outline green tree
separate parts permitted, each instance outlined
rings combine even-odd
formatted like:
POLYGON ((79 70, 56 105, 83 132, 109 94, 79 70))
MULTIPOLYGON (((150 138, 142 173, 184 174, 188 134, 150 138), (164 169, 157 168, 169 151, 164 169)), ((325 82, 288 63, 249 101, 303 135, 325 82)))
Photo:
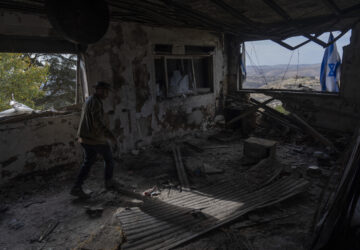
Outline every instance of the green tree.
POLYGON ((46 95, 45 91, 41 88, 48 81, 49 65, 45 64, 39 65, 32 62, 30 57, 24 56, 24 54, 16 53, 0 53, 0 112, 11 107, 9 104, 12 94, 14 94, 15 100, 28 106, 35 109, 40 108, 36 101, 46 95))
POLYGON ((32 59, 34 64, 39 65, 49 65, 49 74, 48 78, 46 82, 42 87, 42 89, 46 94, 37 100, 37 104, 44 106, 45 109, 51 108, 55 108, 55 109, 74 104, 75 99, 76 83, 76 70, 77 56, 73 54, 32 54, 27 56, 32 59))

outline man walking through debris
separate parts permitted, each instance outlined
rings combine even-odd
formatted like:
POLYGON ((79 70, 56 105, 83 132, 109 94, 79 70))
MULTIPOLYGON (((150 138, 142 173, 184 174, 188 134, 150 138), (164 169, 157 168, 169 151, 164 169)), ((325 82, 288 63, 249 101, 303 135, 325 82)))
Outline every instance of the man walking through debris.
POLYGON ((103 106, 102 100, 104 100, 109 96, 110 84, 103 82, 97 82, 95 89, 95 94, 89 97, 83 105, 79 127, 77 135, 84 152, 84 159, 74 187, 71 190, 70 194, 76 196, 83 198, 87 198, 90 196, 84 192, 82 188, 82 184, 87 177, 89 173, 91 166, 95 163, 97 155, 98 154, 102 155, 105 165, 105 188, 108 189, 114 188, 117 184, 112 180, 113 174, 113 158, 110 146, 108 142, 109 138, 115 147, 116 145, 116 138, 105 124, 103 106))

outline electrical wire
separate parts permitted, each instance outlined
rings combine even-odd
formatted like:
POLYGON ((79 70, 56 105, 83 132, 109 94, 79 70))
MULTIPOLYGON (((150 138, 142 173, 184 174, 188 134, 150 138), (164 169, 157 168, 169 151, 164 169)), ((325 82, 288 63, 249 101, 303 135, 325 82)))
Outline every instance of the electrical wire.
POLYGON ((297 49, 298 54, 297 63, 297 70, 295 80, 295 84, 297 84, 299 69, 299 49, 297 49))
POLYGON ((267 82, 265 74, 263 70, 260 65, 260 60, 258 58, 255 47, 254 46, 253 42, 251 42, 251 46, 252 45, 256 60, 258 64, 260 71, 260 72, 263 77, 265 81, 266 86, 267 84, 267 82))
POLYGON ((283 81, 287 72, 292 59, 294 53, 294 49, 291 54, 290 59, 288 63, 282 78, 282 82, 283 81))
MULTIPOLYGON (((257 64, 255 61, 254 63, 254 61, 246 49, 245 52, 251 64, 254 66, 255 70, 259 76, 260 75, 263 79, 263 83, 266 85, 268 84, 267 81, 266 77, 265 77, 264 73, 257 64)), ((252 46, 254 51, 255 51, 255 50, 254 46, 252 46)), ((255 52, 254 53, 255 55, 255 52)))

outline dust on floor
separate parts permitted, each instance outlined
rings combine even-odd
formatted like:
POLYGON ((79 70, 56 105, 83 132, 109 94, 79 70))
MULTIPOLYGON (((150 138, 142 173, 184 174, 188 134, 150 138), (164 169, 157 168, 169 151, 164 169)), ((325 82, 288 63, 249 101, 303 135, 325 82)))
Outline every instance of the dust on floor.
MULTIPOLYGON (((84 187, 93 191, 91 200, 81 201, 68 194, 78 169, 44 175, 40 174, 22 177, 1 188, 0 196, 3 209, 0 213, 0 249, 73 249, 79 247, 85 249, 107 249, 105 242, 120 244, 126 240, 126 232, 121 232, 115 236, 104 232, 105 228, 113 218, 116 211, 142 206, 144 201, 112 191, 106 191, 103 187, 103 164, 99 161, 93 168, 84 187), (98 216, 90 216, 86 211, 90 208, 102 208, 103 212, 98 216), (96 240, 97 244, 91 243, 93 237, 103 237, 96 240), (106 237, 98 236, 102 229, 106 237)), ((324 154, 324 149, 320 146, 305 144, 298 145, 282 138, 275 138, 279 141, 276 150, 276 165, 283 167, 280 176, 292 176, 306 178, 311 184, 305 192, 267 208, 259 209, 246 214, 229 225, 221 227, 199 238, 185 244, 177 249, 307 249, 310 240, 312 223, 321 191, 326 184, 331 170, 339 165, 334 156, 324 154), (309 171, 308 166, 318 166, 321 171, 309 171)), ((243 139, 235 134, 228 137, 223 133, 214 138, 210 132, 194 134, 175 140, 181 147, 182 159, 192 188, 196 189, 225 181, 234 182, 255 165, 243 160, 243 139), (204 174, 204 165, 218 169, 212 174, 204 174), (189 143, 201 149, 196 151, 189 143), (224 140, 216 140, 219 136, 224 140)), ((130 154, 124 154, 116 163, 115 178, 127 190, 140 194, 155 187, 152 198, 165 200, 175 196, 180 192, 176 169, 170 145, 173 141, 159 143, 130 154)), ((270 165, 258 170, 263 175, 271 176, 270 165)), ((250 187, 252 180, 248 180, 250 187)))

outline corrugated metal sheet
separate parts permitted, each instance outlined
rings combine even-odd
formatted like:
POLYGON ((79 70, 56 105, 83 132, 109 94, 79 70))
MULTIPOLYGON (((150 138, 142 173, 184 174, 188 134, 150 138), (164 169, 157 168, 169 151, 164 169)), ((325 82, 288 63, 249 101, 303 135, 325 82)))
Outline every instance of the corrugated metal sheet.
POLYGON ((200 191, 189 191, 183 192, 173 198, 164 201, 158 200, 149 200, 145 202, 143 207, 121 212, 117 215, 122 224, 124 233, 127 241, 122 247, 122 249, 170 249, 220 226, 230 222, 252 210, 274 204, 304 191, 307 186, 308 182, 302 179, 294 180, 293 178, 287 177, 279 180, 268 186, 264 187, 257 191, 249 192, 245 184, 231 185, 225 182, 207 188, 200 191))

